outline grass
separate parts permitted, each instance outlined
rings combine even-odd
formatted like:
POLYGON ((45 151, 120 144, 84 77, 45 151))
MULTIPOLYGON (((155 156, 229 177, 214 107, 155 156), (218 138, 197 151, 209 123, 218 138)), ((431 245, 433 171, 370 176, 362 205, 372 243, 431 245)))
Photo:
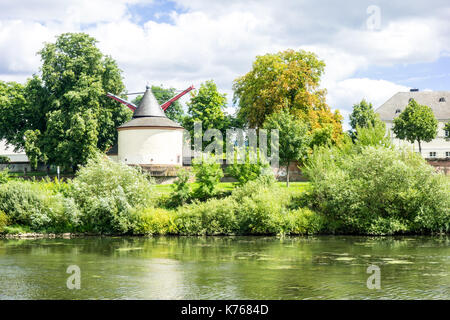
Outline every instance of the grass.
MULTIPOLYGON (((297 189, 300 191, 304 191, 309 184, 309 182, 290 182, 289 190, 293 190, 297 189)), ((156 190, 162 194, 169 194, 172 190, 172 184, 162 184, 160 185, 155 185, 156 190)), ((230 191, 234 189, 236 185, 235 183, 229 182, 223 182, 219 184, 219 190, 222 191, 230 191)), ((277 184, 283 188, 287 188, 286 186, 286 182, 278 182, 277 184)), ((193 190, 197 188, 198 184, 196 183, 191 183, 190 185, 193 190)))

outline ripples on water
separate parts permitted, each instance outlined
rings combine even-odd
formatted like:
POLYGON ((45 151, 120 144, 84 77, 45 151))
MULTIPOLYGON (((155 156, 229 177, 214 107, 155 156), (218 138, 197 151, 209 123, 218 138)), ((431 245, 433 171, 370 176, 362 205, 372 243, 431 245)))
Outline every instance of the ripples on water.
POLYGON ((102 238, 19 240, 0 240, 0 299, 450 299, 450 239, 446 237, 347 237, 321 236, 287 238, 265 237, 169 237, 147 238, 102 238), (70 290, 65 286, 68 275, 65 271, 69 265, 78 265, 81 270, 81 290, 70 290), (369 275, 366 271, 369 265, 378 265, 381 271, 381 290, 368 290, 366 284, 369 275))

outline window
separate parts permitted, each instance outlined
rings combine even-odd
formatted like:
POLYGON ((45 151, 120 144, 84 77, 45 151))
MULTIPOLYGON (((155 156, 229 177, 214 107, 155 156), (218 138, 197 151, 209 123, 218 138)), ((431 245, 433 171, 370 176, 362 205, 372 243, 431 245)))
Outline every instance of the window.
POLYGON ((446 151, 445 153, 446 157, 450 157, 450 151, 446 151))
POLYGON ((395 112, 396 114, 401 113, 401 110, 399 109, 398 108, 395 112))
POLYGON ((445 137, 449 137, 450 135, 450 131, 446 130, 444 132, 445 137))
POLYGON ((446 99, 443 97, 442 96, 439 100, 439 102, 446 102, 446 99))
POLYGON ((430 157, 436 157, 436 152, 431 152, 429 153, 430 157))

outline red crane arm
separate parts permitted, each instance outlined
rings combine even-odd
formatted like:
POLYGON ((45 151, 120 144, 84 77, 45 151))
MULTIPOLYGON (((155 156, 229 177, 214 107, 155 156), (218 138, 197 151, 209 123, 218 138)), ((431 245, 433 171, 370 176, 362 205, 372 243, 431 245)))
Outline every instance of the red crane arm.
POLYGON ((133 111, 138 107, 132 103, 121 98, 117 96, 110 93, 107 93, 107 95, 108 97, 113 99, 121 103, 122 104, 126 105, 127 107, 133 111))
POLYGON ((194 89, 194 87, 192 84, 190 87, 183 91, 166 102, 164 103, 160 106, 164 112, 173 102, 174 102, 180 98, 187 93, 194 89))

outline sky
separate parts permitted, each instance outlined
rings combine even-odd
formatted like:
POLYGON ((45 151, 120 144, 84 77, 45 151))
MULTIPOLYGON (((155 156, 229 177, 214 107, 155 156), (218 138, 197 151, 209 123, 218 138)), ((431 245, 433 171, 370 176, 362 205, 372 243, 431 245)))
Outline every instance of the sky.
POLYGON ((231 114, 236 110, 232 105, 232 81, 249 71, 256 56, 288 49, 313 51, 327 64, 320 86, 327 89, 327 101, 332 109, 339 109, 345 118, 344 128, 348 130, 348 117, 354 104, 365 98, 377 108, 397 92, 417 88, 421 90, 449 90, 450 78, 450 2, 446 0, 409 1, 321 0, 310 1, 298 0, 219 1, 211 0, 173 1, 151 0, 24 0, 17 1, 0 0, 0 80, 24 82, 33 74, 39 72, 40 59, 36 52, 42 48, 45 42, 54 42, 57 35, 66 32, 85 32, 96 38, 102 52, 113 57, 121 68, 128 92, 144 91, 146 84, 184 89, 193 84, 198 88, 203 81, 214 79, 221 92, 226 93, 229 103, 227 110, 231 114))

